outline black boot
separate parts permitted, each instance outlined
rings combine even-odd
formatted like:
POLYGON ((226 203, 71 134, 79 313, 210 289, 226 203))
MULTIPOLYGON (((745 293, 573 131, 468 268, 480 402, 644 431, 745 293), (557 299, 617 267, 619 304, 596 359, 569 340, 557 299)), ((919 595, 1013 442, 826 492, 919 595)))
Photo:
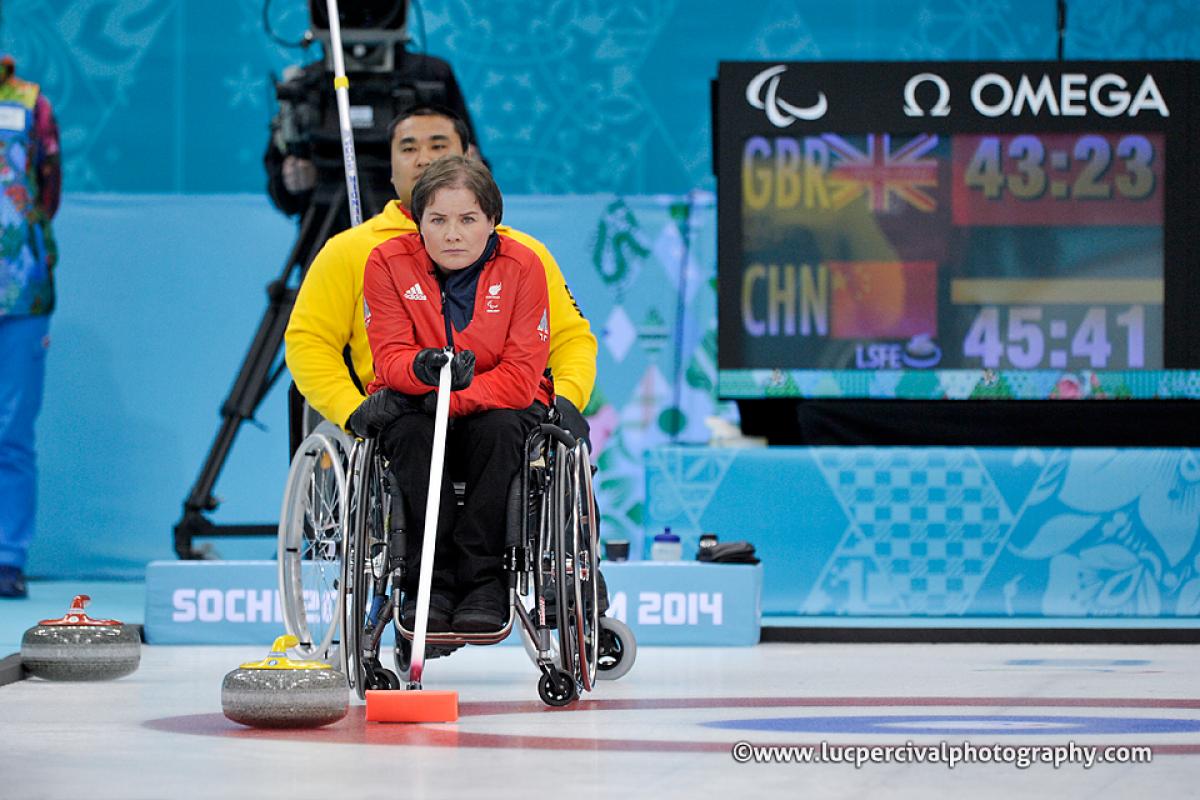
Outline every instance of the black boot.
POLYGON ((453 620, 453 630, 457 632, 491 632, 499 630, 504 624, 508 615, 508 595, 499 580, 491 579, 479 585, 465 596, 454 611, 453 620))
MULTIPOLYGON (((427 632, 445 632, 451 630, 451 623, 455 602, 452 595, 434 590, 431 594, 427 622, 427 632)), ((417 600, 415 591, 408 595, 401 608, 401 624, 409 631, 415 630, 417 600)))

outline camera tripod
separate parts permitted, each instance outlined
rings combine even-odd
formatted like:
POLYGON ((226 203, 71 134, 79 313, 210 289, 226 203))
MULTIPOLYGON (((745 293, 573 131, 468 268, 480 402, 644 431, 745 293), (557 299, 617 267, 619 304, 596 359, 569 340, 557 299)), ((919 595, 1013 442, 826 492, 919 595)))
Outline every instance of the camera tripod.
MULTIPOLYGON (((242 423, 251 419, 285 369, 281 354, 285 330, 303 277, 320 248, 332 234, 348 227, 345 185, 325 191, 319 185, 301 218, 297 239, 287 258, 281 276, 267 285, 268 305, 228 395, 220 408, 221 423, 197 479, 183 503, 183 515, 174 527, 174 548, 180 559, 197 559, 204 556, 192 545, 196 537, 275 536, 278 528, 272 524, 215 524, 204 515, 217 509, 220 503, 213 490, 242 423)), ((293 388, 289 401, 293 448, 301 416, 296 412, 303 403, 293 388)), ((371 199, 369 190, 364 196, 371 199)))

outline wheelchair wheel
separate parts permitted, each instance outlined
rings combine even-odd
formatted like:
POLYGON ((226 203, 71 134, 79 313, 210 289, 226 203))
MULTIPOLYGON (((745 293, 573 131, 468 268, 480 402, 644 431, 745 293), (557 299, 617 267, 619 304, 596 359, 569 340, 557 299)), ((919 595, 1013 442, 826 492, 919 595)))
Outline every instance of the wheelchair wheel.
POLYGON ((592 491, 590 458, 585 443, 579 442, 572 453, 571 498, 569 528, 573 541, 571 552, 575 567, 573 624, 579 658, 579 674, 585 691, 590 691, 594 686, 598 665, 598 642, 599 632, 598 553, 599 541, 596 521, 597 515, 592 491))
POLYGON ((636 660, 637 650, 636 640, 631 629, 624 623, 614 618, 602 617, 599 622, 599 652, 597 677, 601 680, 617 680, 629 672, 636 660))
POLYGON ((571 676, 579 676, 579 658, 578 641, 572 616, 575 612, 575 576, 573 552, 574 536, 568 528, 570 515, 568 511, 571 494, 568 477, 570 473, 569 451, 562 443, 555 441, 552 445, 554 455, 550 490, 548 523, 553 560, 553 577, 559 645, 559 661, 561 673, 571 676))
POLYGON ((591 691, 595 681, 598 652, 598 588, 596 558, 598 537, 595 522, 595 508, 590 485, 591 472, 586 446, 581 443, 571 450, 556 441, 551 520, 554 526, 556 605, 560 644, 559 653, 563 671, 574 676, 583 691, 591 691))
POLYGON ((306 437, 298 449, 290 467, 280 518, 278 544, 280 599, 286 630, 301 641, 296 649, 304 658, 329 660, 338 646, 337 635, 342 612, 341 578, 347 510, 347 482, 344 464, 346 456, 336 438, 317 431, 306 437))
POLYGON ((376 661, 368 662, 367 670, 370 676, 367 682, 367 686, 372 689, 395 690, 399 690, 402 685, 401 678, 391 671, 384 668, 376 661))
POLYGON ((543 674, 539 680, 538 685, 539 696, 548 705, 554 707, 560 707, 568 705, 578 697, 576 681, 571 674, 559 671, 552 679, 550 674, 543 674))
MULTIPOLYGON (((366 548, 362 529, 352 522, 351 530, 346 539, 343 580, 344 603, 343 608, 343 636, 344 640, 342 668, 350 687, 361 699, 365 698, 367 667, 363 659, 364 631, 367 616, 366 609, 371 594, 363 554, 366 548)), ((357 452, 361 445, 356 443, 356 452, 352 461, 360 457, 357 452)))
POLYGON ((344 588, 344 635, 345 641, 343 665, 349 684, 362 700, 367 689, 388 687, 397 680, 395 675, 381 666, 378 659, 378 642, 373 635, 376 630, 390 621, 387 539, 390 498, 383 484, 382 465, 377 457, 374 441, 355 442, 350 461, 350 478, 351 516, 345 561, 344 588))
MULTIPOLYGON (((397 638, 393 653, 396 670, 400 683, 408 683, 410 676, 410 672, 412 660, 413 646, 412 642, 397 632, 396 635, 397 638)), ((429 649, 427 645, 427 659, 429 649)))

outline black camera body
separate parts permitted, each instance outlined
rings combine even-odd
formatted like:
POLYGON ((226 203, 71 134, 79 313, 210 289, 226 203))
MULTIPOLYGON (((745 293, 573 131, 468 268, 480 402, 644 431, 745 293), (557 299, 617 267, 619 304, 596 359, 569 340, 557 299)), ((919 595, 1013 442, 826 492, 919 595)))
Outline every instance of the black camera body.
MULTIPOLYGON (((345 71, 349 84, 349 122, 353 133, 364 219, 381 210, 395 196, 391 184, 389 124, 398 115, 417 105, 445 106, 471 126, 466 105, 449 64, 440 58, 407 51, 408 38, 405 26, 407 3, 403 0, 360 0, 339 10, 345 71)), ((313 204, 345 203, 337 198, 345 182, 341 135, 334 85, 334 73, 324 0, 310 0, 311 29, 306 39, 323 43, 326 59, 288 69, 274 85, 279 109, 271 124, 271 140, 264 161, 268 174, 268 191, 275 205, 286 214, 300 214, 313 204), (317 171, 314 190, 291 194, 282 183, 282 164, 288 156, 311 161, 317 171)))
POLYGON ((312 134, 320 125, 321 112, 320 75, 309 74, 297 66, 286 70, 282 80, 275 81, 275 94, 278 105, 278 112, 271 124, 272 143, 280 153, 306 159, 313 158, 312 134))
MULTIPOLYGON (((371 192, 386 194, 381 202, 371 202, 371 212, 379 211, 391 196, 390 175, 390 149, 387 134, 388 124, 400 113, 417 105, 445 105, 446 87, 445 81, 420 79, 405 74, 404 61, 409 55, 399 52, 401 68, 390 73, 362 72, 349 73, 350 119, 359 174, 365 200, 371 192)), ((317 189, 340 186, 344 180, 344 164, 336 99, 333 89, 333 74, 322 61, 299 68, 292 68, 275 86, 279 110, 272 123, 272 142, 278 153, 311 160, 317 169, 317 189)))
MULTIPOLYGON (((407 18, 408 0, 350 0, 352 1, 339 3, 338 11, 339 23, 345 35, 345 29, 386 30, 404 30, 407 18)), ((329 25, 328 6, 326 0, 308 0, 308 7, 312 30, 318 34, 328 31, 329 25)))

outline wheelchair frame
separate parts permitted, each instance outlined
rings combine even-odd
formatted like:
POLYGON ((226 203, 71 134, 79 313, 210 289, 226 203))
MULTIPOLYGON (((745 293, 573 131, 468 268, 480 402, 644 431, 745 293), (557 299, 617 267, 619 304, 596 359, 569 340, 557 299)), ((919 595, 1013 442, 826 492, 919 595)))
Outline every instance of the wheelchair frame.
MULTIPOLYGON (((408 537, 420 533, 407 530, 402 499, 392 486, 385 461, 373 440, 355 439, 346 454, 346 434, 319 429, 304 440, 294 459, 284 502, 285 511, 292 493, 304 491, 304 502, 289 501, 307 513, 280 516, 281 601, 287 629, 301 640, 300 654, 337 662, 360 699, 368 689, 399 689, 409 678, 413 635, 401 622, 408 537), (378 655, 388 623, 395 629, 394 671, 384 668, 378 655), (337 550, 336 598, 330 600, 327 589, 337 550), (308 496, 336 484, 338 498, 308 496), (332 464, 334 454, 345 454, 342 472, 332 464), (319 599, 317 621, 312 620, 314 590, 319 599), (304 595, 306 578, 317 586, 304 595), (330 609, 339 615, 325 628, 330 609)), ((598 616, 598 522, 592 489, 592 469, 587 445, 551 421, 535 428, 526 439, 526 464, 510 485, 506 524, 505 567, 508 578, 509 612, 502 628, 490 633, 428 632, 426 657, 446 655, 464 644, 495 644, 517 627, 539 672, 538 693, 547 705, 564 706, 595 686, 596 678, 617 679, 629 671, 636 656, 636 642, 630 629, 617 619, 598 616), (548 604, 553 604, 555 625, 548 624, 548 604)))

